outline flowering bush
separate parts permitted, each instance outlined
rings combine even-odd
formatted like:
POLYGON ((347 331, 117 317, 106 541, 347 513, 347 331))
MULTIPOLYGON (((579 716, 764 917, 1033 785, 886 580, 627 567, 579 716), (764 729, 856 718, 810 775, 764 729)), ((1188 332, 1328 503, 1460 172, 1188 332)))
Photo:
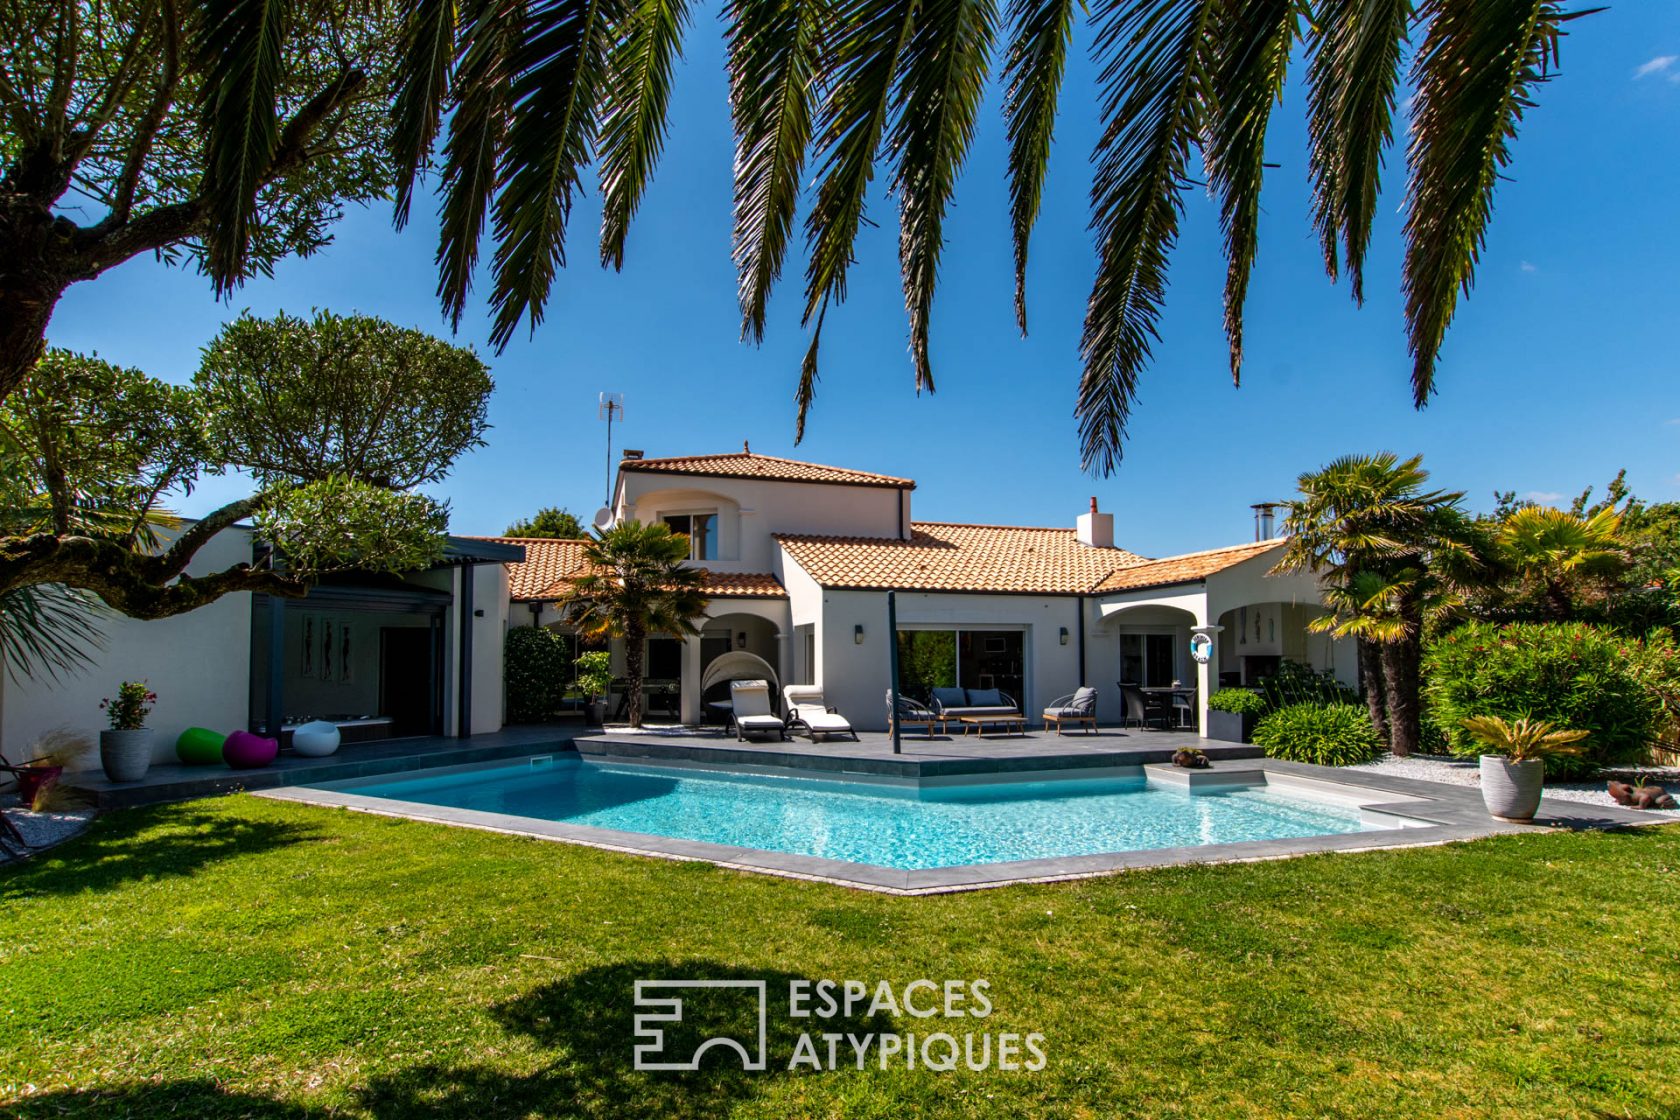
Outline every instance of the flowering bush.
POLYGON ((1461 724, 1474 716, 1527 717, 1590 733, 1584 754, 1552 760, 1548 776, 1561 779, 1589 775, 1600 767, 1641 758, 1664 726, 1663 681, 1671 688, 1680 675, 1671 640, 1635 641, 1605 628, 1579 623, 1518 623, 1503 625, 1474 622, 1430 642, 1424 661, 1424 698, 1431 720, 1442 729, 1454 754, 1475 755, 1481 748, 1461 724))
POLYGON ((101 709, 106 711, 112 730, 137 730, 144 727, 145 719, 158 699, 157 695, 149 689, 146 683, 127 681, 120 685, 116 698, 103 699, 100 704, 101 709))

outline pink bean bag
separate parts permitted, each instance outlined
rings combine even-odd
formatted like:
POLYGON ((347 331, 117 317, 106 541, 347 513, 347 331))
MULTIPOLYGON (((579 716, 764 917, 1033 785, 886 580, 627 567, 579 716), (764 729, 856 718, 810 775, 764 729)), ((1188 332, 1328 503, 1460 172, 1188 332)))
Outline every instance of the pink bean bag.
POLYGON ((277 756, 279 748, 277 740, 260 736, 244 730, 237 730, 228 735, 222 749, 222 758, 233 769, 251 769, 265 767, 271 764, 277 756))

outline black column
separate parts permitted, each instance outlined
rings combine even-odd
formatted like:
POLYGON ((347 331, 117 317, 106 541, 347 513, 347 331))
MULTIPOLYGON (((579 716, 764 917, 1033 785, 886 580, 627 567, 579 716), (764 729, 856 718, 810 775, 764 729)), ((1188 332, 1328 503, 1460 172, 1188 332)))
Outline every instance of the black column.
POLYGON ((459 665, 458 720, 458 736, 464 739, 471 736, 473 661, 474 599, 473 595, 474 565, 469 562, 461 565, 459 665))
POLYGON ((269 626, 269 656, 267 690, 267 735, 279 742, 284 719, 284 660, 286 655, 285 634, 285 599, 277 595, 268 595, 269 626))

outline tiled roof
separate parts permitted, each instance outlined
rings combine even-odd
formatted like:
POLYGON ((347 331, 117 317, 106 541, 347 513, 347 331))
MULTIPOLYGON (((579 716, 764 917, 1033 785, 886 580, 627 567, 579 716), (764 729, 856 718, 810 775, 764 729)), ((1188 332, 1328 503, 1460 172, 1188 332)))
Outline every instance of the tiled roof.
POLYGON ((703 590, 705 595, 711 598, 787 598, 787 593, 774 573, 723 573, 708 571, 703 590))
POLYGON ((1270 540, 1241 545, 1190 553, 1120 568, 1105 578, 1096 588, 1097 593, 1147 588, 1196 581, 1247 560, 1284 546, 1287 542, 1283 540, 1270 540))
POLYGON ((589 542, 579 539, 559 539, 491 537, 481 539, 524 546, 526 554, 525 562, 508 564, 510 598, 515 601, 545 598, 544 591, 558 581, 581 571, 583 567, 582 549, 589 542))
POLYGON ((645 472, 798 482, 832 483, 895 488, 915 488, 913 480, 830 466, 797 461, 743 451, 739 453, 652 459, 625 459, 620 464, 620 471, 645 472))
POLYGON ((821 586, 839 588, 1070 594, 1087 593, 1118 567, 1145 563, 1144 558, 1120 548, 1092 548, 1079 543, 1073 529, 1011 527, 917 522, 911 539, 782 535, 776 537, 788 554, 821 586))

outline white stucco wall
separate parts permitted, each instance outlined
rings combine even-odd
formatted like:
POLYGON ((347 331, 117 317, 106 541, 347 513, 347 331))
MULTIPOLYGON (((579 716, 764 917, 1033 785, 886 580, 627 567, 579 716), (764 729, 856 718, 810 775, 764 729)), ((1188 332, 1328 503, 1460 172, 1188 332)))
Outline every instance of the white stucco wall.
POLYGON ((617 508, 623 516, 649 524, 667 514, 712 509, 718 510, 718 557, 703 564, 719 572, 771 572, 776 548, 771 536, 776 533, 894 537, 899 533, 901 505, 906 532, 910 523, 909 493, 896 488, 667 475, 629 470, 620 474, 617 508))
MULTIPOLYGON (((61 727, 85 734, 96 746, 76 765, 98 767, 97 735, 108 723, 98 706, 101 698, 112 697, 123 680, 144 680, 160 698, 146 724, 155 730, 154 760, 172 760, 175 738, 189 726, 205 726, 224 732, 247 726, 252 597, 237 592, 187 614, 152 622, 112 615, 102 623, 106 644, 89 670, 58 682, 0 679, 0 751, 15 761, 28 754, 29 745, 44 732, 61 727)), ((199 576, 251 559, 249 532, 233 528, 210 540, 187 569, 199 576)))

